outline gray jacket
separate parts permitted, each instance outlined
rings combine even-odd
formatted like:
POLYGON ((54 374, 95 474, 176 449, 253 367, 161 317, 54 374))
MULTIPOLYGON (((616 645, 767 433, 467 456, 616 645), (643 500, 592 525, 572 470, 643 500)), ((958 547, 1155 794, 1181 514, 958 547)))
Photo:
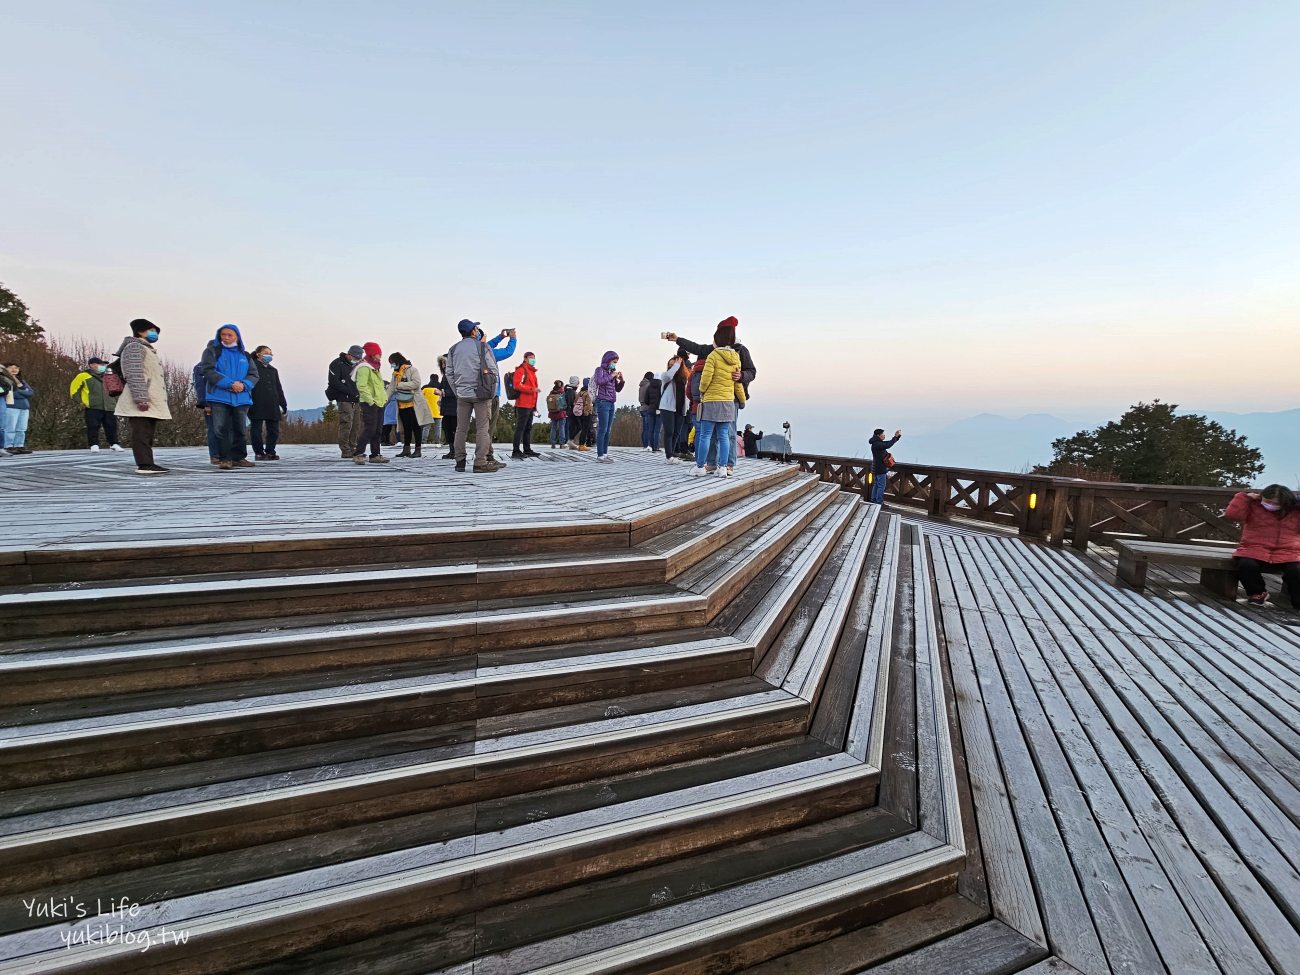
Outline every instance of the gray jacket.
POLYGON ((471 336, 462 339, 450 348, 447 354, 446 377, 457 398, 473 401, 492 398, 499 383, 499 373, 495 357, 479 339, 471 336), (481 375, 486 368, 489 372, 488 378, 481 375), (484 387, 489 390, 485 396, 483 392, 484 387))

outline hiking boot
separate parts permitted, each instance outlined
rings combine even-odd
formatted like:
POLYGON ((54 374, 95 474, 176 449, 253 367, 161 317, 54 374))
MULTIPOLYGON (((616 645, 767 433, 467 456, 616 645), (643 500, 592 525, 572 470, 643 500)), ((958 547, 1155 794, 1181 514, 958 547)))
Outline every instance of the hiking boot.
POLYGON ((456 456, 454 451, 449 451, 443 455, 441 459, 446 459, 455 460, 456 456))
POLYGON ((264 453, 255 453, 255 461, 264 461, 268 459, 268 455, 264 453))
POLYGON ((215 465, 213 466, 219 465, 220 461, 219 458, 212 457, 214 458, 210 458, 210 464, 215 465))
POLYGON ((412 455, 409 450, 410 449, 404 447, 402 451, 394 456, 397 458, 410 458, 412 455))
POLYGON ((255 463, 245 458, 233 461, 233 466, 236 468, 253 468, 257 465, 255 463))
POLYGON ((364 465, 366 462, 366 458, 364 454, 358 454, 352 456, 353 462, 358 465, 364 465))
POLYGON ((542 456, 540 453, 530 450, 526 450, 523 455, 527 458, 538 458, 542 456))
POLYGON ((271 461, 278 461, 282 458, 277 454, 279 453, 272 452, 265 454, 265 459, 271 461))
POLYGON ((381 455, 377 455, 369 458, 369 463, 374 464, 385 464, 390 463, 389 458, 384 457, 381 455))
POLYGON ((474 463, 473 470, 474 473, 494 473, 504 468, 504 465, 492 460, 489 460, 482 464, 474 463))
POLYGON ((458 460, 455 465, 455 472, 465 472, 466 468, 466 461, 462 460, 458 460))
POLYGON ((225 471, 233 470, 234 465, 232 461, 219 460, 217 463, 218 470, 225 471))
POLYGON ((513 451, 511 455, 512 459, 519 460, 523 460, 525 456, 522 452, 518 451, 513 451))

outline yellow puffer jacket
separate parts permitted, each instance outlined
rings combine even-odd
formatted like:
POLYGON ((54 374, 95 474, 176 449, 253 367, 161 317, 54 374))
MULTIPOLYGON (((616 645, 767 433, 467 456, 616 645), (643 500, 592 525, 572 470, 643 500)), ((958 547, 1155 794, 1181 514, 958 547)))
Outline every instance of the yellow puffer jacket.
POLYGON ((701 403, 714 402, 734 402, 744 403, 746 399, 744 385, 732 378, 734 372, 740 369, 741 363, 739 354, 733 348, 725 347, 714 349, 708 356, 701 376, 700 387, 700 399, 701 403))

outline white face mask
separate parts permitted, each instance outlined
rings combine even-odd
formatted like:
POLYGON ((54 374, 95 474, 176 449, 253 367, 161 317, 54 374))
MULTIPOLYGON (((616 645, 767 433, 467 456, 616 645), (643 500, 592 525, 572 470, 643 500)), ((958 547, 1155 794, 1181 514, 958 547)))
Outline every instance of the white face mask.
POLYGON ((1260 502, 1264 509, 1271 512, 1275 512, 1280 510, 1281 506, 1280 504, 1264 501, 1260 502))
POLYGON ((228 342, 223 339, 221 343, 224 348, 231 349, 236 348, 238 343, 236 342, 228 342))

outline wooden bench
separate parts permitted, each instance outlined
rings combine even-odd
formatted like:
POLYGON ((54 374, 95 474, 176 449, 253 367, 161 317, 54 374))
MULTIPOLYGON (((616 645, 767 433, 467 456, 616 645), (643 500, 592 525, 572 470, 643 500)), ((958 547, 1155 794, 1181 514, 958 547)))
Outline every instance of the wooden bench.
POLYGON ((1152 562, 1200 568, 1200 584, 1214 594, 1223 598, 1235 599, 1237 595, 1238 581, 1233 561, 1232 549, 1222 546, 1195 545, 1150 541, 1121 540, 1117 542, 1118 560, 1117 581, 1141 592, 1145 587, 1148 567, 1152 562))

